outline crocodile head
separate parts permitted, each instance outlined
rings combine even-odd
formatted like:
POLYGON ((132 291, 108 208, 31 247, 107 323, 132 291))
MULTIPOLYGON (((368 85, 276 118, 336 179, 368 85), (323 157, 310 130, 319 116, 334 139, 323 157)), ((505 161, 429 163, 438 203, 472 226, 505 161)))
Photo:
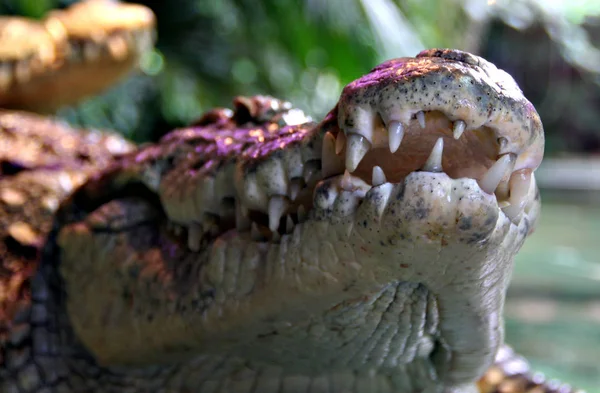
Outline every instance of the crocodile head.
POLYGON ((210 112, 191 127, 174 131, 157 144, 144 147, 80 189, 61 210, 41 271, 57 271, 64 291, 59 298, 76 337, 99 364, 119 370, 143 369, 161 362, 179 369, 178 378, 169 380, 173 388, 207 389, 211 386, 241 381, 252 386, 310 386, 309 391, 375 391, 356 387, 372 383, 406 392, 428 389, 467 390, 491 364, 503 338, 502 308, 514 256, 533 227, 540 208, 533 172, 543 155, 543 131, 539 117, 509 75, 480 58, 460 51, 429 50, 415 57, 390 60, 344 88, 337 106, 317 125, 284 102, 266 97, 238 98, 234 112, 223 109, 210 112))
POLYGON ((41 21, 12 17, 0 17, 0 108, 24 109, 40 112, 52 112, 64 105, 72 105, 81 99, 98 93, 130 73, 144 53, 149 52, 154 42, 155 17, 150 10, 143 6, 104 0, 84 0, 66 9, 52 12, 41 21))

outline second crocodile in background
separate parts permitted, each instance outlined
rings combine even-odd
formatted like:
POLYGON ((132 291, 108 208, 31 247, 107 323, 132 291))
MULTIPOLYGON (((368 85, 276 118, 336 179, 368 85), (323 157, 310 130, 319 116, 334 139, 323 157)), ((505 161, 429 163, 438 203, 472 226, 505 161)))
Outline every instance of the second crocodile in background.
POLYGON ((530 376, 525 362, 503 345, 503 305, 515 255, 534 226, 541 205, 533 173, 542 159, 544 139, 540 118, 509 75, 477 56, 454 50, 428 50, 415 57, 387 61, 345 88, 336 107, 317 125, 286 103, 269 97, 237 98, 235 110, 218 109, 207 113, 193 126, 173 131, 159 142, 118 157, 105 169, 85 173, 83 185, 61 204, 49 234, 41 242, 42 256, 30 265, 30 291, 2 322, 9 329, 0 349, 0 391, 5 392, 303 392, 307 393, 442 392, 547 392, 551 386, 530 376))

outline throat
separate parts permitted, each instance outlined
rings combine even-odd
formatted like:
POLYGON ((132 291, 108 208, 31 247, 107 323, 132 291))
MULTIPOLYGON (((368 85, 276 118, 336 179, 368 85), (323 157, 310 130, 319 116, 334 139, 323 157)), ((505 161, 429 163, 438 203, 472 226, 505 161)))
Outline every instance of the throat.
POLYGON ((384 373, 423 363, 423 367, 429 363, 429 358, 435 347, 438 339, 438 314, 436 298, 420 283, 394 282, 373 293, 337 304, 321 315, 316 315, 305 321, 270 332, 242 345, 236 351, 236 355, 261 363, 276 365, 293 374, 316 375, 325 370, 332 372, 343 370, 351 370, 356 373, 377 371, 384 373))

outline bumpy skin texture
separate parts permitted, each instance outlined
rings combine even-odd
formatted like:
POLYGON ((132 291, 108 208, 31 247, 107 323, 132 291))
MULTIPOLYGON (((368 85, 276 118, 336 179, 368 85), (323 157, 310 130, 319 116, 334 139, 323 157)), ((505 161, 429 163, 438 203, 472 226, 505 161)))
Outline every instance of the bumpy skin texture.
POLYGON ((0 363, 0 391, 99 392, 399 392, 550 391, 554 388, 529 376, 526 363, 503 346, 502 308, 514 256, 534 225, 539 209, 539 196, 531 173, 541 158, 543 135, 537 114, 506 75, 483 60, 459 51, 428 51, 417 57, 389 61, 344 90, 338 106, 317 125, 286 103, 267 97, 237 98, 234 111, 216 109, 188 128, 174 131, 157 144, 143 147, 96 173, 62 203, 49 236, 42 241, 43 253, 31 280, 31 293, 8 318, 0 363), (460 108, 471 105, 474 112, 481 105, 478 92, 504 112, 481 127, 460 108), (405 109, 392 106, 412 94, 427 112, 407 108, 410 116, 391 118, 405 109), (405 140, 393 156, 382 138, 397 134, 402 121, 405 140), (449 84, 411 92, 407 87, 442 77, 449 84), (500 178, 485 172, 496 160, 512 164, 500 178), (447 146, 443 158, 427 157, 433 143, 440 138, 447 146), (465 135, 453 138, 452 127, 460 119, 467 124, 465 135), (445 103, 432 108, 429 96, 449 93, 445 103), (360 126, 349 120, 355 112, 371 117, 360 126), (390 180, 369 174, 374 164, 381 166, 390 180), (356 169, 352 174, 343 172, 350 162, 356 169))

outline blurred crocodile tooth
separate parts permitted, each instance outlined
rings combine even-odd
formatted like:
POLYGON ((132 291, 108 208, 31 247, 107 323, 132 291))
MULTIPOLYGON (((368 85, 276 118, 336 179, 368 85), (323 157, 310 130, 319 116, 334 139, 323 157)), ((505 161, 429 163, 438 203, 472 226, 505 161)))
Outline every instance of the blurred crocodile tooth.
POLYGON ((420 126, 420 127, 424 129, 426 125, 425 118, 425 113, 422 111, 421 111, 416 114, 416 117, 420 126))
POLYGON ((4 63, 0 63, 0 91, 4 91, 8 89, 9 88, 12 81, 12 73, 11 66, 8 64, 4 63))
POLYGON ((322 145, 321 168, 322 176, 325 178, 334 175, 342 173, 344 169, 344 164, 339 156, 335 152, 335 145, 336 143, 335 138, 331 132, 327 132, 324 137, 322 145))
POLYGON ((290 215, 287 215, 286 220, 286 233, 290 233, 292 232, 294 228, 294 224, 292 219, 290 215))
POLYGON ((202 228, 199 224, 195 223, 191 223, 188 228, 188 246, 191 251, 197 252, 200 250, 200 246, 202 235, 202 228))
POLYGON ((297 218, 299 223, 301 223, 305 221, 306 219, 306 211, 304 205, 299 205, 297 211, 297 218))
POLYGON ((453 133, 454 139, 458 140, 464 132, 466 128, 466 124, 463 120, 458 120, 454 122, 453 129, 453 133))
POLYGON ((496 161, 479 182, 480 188, 485 192, 489 194, 494 193, 499 184, 506 174, 511 172, 514 167, 516 160, 516 156, 511 153, 504 155, 496 161))
POLYGON ((128 54, 128 46, 126 37, 121 36, 117 35, 109 38, 107 43, 108 51, 112 58, 118 60, 122 60, 126 58, 128 54))
POLYGON ((503 137, 499 137, 498 140, 497 140, 500 147, 500 151, 502 154, 503 149, 505 149, 508 144, 508 140, 507 139, 503 137))
POLYGON ((346 136, 344 132, 342 131, 341 130, 338 134, 336 141, 335 148, 335 153, 339 155, 342 151, 346 143, 346 136))
POLYGON ((28 82, 31 76, 31 72, 30 67, 27 61, 20 61, 15 64, 14 73, 15 78, 18 83, 23 83, 28 82))
POLYGON ((353 187, 352 186, 352 178, 348 170, 347 169, 344 173, 343 177, 342 177, 340 185, 341 185, 342 189, 349 191, 351 191, 353 187))
POLYGON ((98 59, 100 56, 101 49, 99 45, 94 42, 87 42, 83 47, 83 55, 85 60, 89 62, 92 62, 98 59))
POLYGON ((513 221, 518 221, 519 217, 523 211, 527 200, 526 198, 531 185, 532 173, 532 169, 526 168, 514 172, 510 178, 510 195, 509 200, 510 206, 502 209, 506 216, 513 221))
POLYGON ((440 137, 436 142, 429 157, 426 162, 422 169, 422 170, 430 172, 443 172, 442 163, 443 147, 444 145, 443 138, 440 137))
POLYGON ((263 237, 256 223, 252 221, 250 234, 252 240, 259 241, 263 240, 263 237))
POLYGON ((372 185, 374 186, 378 186, 387 182, 387 180, 384 172, 381 167, 377 166, 374 166, 372 172, 372 185))
POLYGON ((274 196, 270 198, 268 207, 269 223, 269 228, 272 232, 276 232, 279 227, 280 220, 284 212, 287 208, 287 203, 286 199, 282 196, 274 196))
POLYGON ((366 138, 361 135, 355 134, 351 134, 347 136, 346 153, 346 159, 345 163, 346 167, 350 172, 354 171, 366 154, 371 148, 371 144, 366 138))
POLYGON ((238 231, 242 231, 246 230, 250 228, 251 222, 249 218, 248 217, 248 210, 239 203, 236 203, 235 211, 236 215, 236 228, 238 231))
POLYGON ((290 182, 290 190, 289 194, 292 201, 296 200, 297 197, 299 193, 303 186, 303 179, 299 178, 292 178, 290 182))
POLYGON ((391 121, 388 127, 389 143, 390 152, 395 153, 398 149, 404 136, 404 130, 403 126, 400 122, 396 121, 391 121))

